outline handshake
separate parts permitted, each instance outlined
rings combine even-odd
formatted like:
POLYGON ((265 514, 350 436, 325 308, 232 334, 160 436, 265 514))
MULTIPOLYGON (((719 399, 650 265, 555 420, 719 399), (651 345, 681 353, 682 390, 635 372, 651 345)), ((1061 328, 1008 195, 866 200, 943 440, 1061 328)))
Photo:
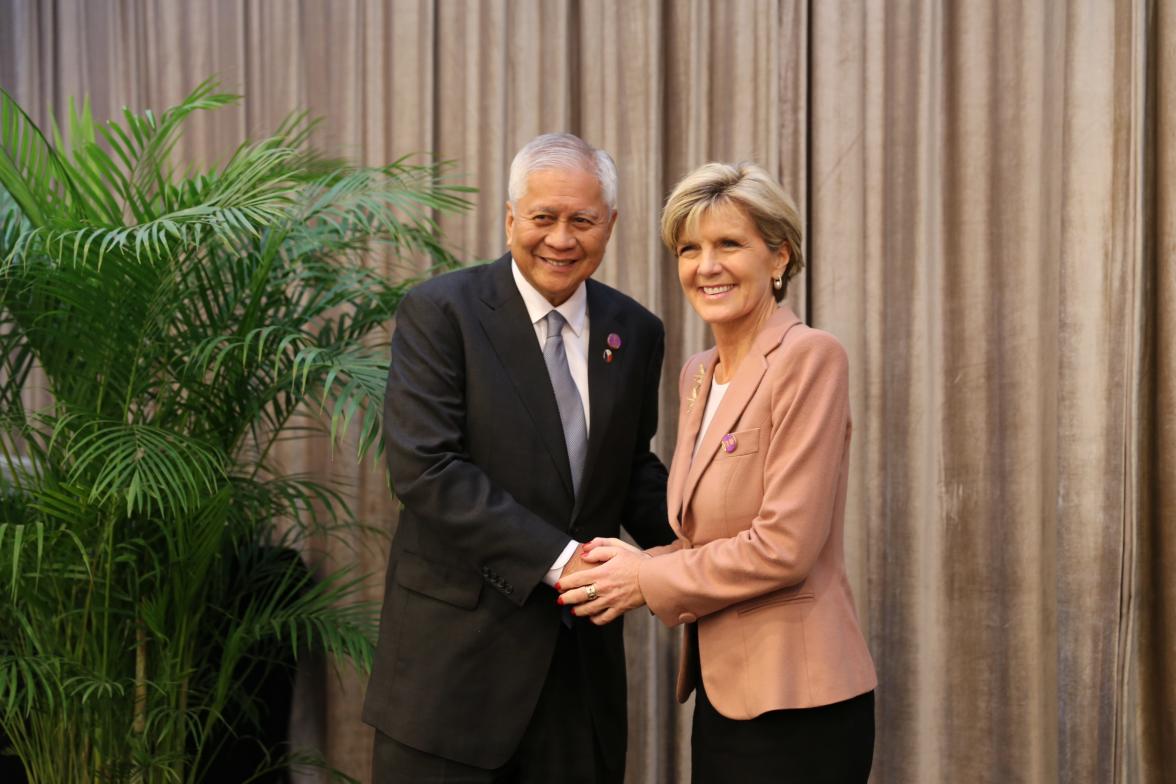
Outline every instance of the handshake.
POLYGON ((645 601, 640 585, 639 574, 641 562, 652 557, 639 548, 616 538, 596 538, 580 546, 566 565, 555 587, 558 592, 557 604, 569 607, 572 615, 586 618, 598 625, 607 624, 630 610, 644 605, 645 601))

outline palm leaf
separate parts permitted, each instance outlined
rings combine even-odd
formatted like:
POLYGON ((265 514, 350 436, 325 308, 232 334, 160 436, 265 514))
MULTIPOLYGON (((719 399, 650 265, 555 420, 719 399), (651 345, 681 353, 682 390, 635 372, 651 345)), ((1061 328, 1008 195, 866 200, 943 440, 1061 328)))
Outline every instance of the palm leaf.
POLYGON ((6 90, 0 89, 0 184, 19 208, 23 216, 35 225, 42 225, 54 218, 60 211, 64 193, 65 167, 39 129, 6 90))
POLYGON ((28 716, 35 710, 53 710, 68 698, 63 673, 66 669, 66 662, 59 658, 37 654, 23 654, 0 652, 0 720, 10 721, 19 716, 28 716))
POLYGON ((65 449, 72 465, 68 480, 75 484, 85 483, 91 488, 89 500, 101 504, 117 498, 125 502, 127 515, 153 511, 164 514, 173 509, 185 514, 192 513, 204 496, 215 494, 226 476, 225 469, 226 457, 212 446, 176 432, 144 424, 127 424, 78 414, 58 420, 54 427, 54 438, 67 438, 65 449))

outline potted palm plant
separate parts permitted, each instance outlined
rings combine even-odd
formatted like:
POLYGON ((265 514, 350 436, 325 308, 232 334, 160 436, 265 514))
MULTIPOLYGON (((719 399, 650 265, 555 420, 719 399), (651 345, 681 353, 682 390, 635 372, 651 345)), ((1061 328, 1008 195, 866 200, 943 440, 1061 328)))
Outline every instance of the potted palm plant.
MULTIPOLYGON (((64 132, 44 133, 7 93, 0 92, 0 467, 0 726, 32 782, 200 782, 227 744, 249 733, 265 710, 253 692, 259 677, 312 644, 359 668, 369 667, 378 608, 356 601, 361 576, 341 567, 312 578, 294 551, 308 538, 359 525, 339 487, 284 471, 273 461, 273 446, 308 416, 337 442, 350 431, 362 459, 380 454, 379 404, 386 374, 385 330, 407 285, 387 281, 364 265, 366 253, 416 254, 445 267, 455 262, 440 242, 435 215, 465 208, 464 189, 449 182, 440 165, 399 162, 376 168, 347 165, 307 149, 311 123, 295 114, 270 137, 241 145, 223 165, 204 170, 178 169, 172 155, 187 117, 237 101, 209 81, 163 114, 125 112, 120 120, 96 124, 87 107, 72 109, 64 132), (52 402, 30 408, 21 396, 31 377, 44 386, 52 402)), ((265 749, 269 764, 289 763, 280 749, 265 749)))

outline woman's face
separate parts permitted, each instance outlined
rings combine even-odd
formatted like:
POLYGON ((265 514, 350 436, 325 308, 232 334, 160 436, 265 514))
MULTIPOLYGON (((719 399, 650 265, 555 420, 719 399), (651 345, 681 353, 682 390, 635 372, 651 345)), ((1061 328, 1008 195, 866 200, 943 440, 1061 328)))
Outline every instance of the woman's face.
POLYGON ((758 330, 761 322, 776 307, 771 280, 784 272, 788 259, 787 247, 772 251, 765 243, 750 217, 739 206, 722 203, 703 214, 695 231, 680 237, 676 248, 680 281, 688 300, 699 315, 714 328, 726 331, 745 328, 752 332, 758 330))

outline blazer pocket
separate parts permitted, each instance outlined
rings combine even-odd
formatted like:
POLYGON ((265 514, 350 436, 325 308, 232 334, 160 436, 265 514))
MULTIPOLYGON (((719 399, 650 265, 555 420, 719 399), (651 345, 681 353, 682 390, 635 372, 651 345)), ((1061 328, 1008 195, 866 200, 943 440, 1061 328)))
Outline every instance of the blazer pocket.
POLYGON ((759 452, 760 428, 755 428, 735 432, 730 434, 734 439, 732 452, 727 453, 725 444, 720 445, 719 454, 713 464, 723 478, 721 499, 723 504, 722 515, 725 536, 734 536, 747 529, 751 521, 760 510, 763 502, 764 462, 759 452))
POLYGON ((785 588, 786 593, 777 592, 742 603, 737 610, 738 615, 743 615, 779 605, 811 602, 815 600, 815 594, 811 592, 792 592, 785 588))
POLYGON ((758 452, 760 433, 760 427, 746 430, 732 432, 724 436, 719 446, 719 459, 726 460, 758 452), (728 451, 729 438, 735 442, 733 449, 728 451))
POLYGON ((412 553, 404 552, 396 565, 396 580, 398 584, 410 590, 462 609, 474 609, 477 605, 483 583, 482 577, 464 568, 455 567, 424 560, 412 553))

